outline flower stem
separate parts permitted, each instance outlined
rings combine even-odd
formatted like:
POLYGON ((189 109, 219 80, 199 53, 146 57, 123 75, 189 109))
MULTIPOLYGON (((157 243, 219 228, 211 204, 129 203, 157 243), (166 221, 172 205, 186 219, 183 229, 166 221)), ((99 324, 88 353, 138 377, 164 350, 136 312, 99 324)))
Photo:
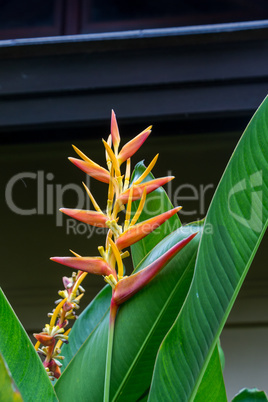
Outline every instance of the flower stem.
POLYGON ((105 379, 104 388, 104 393, 103 402, 109 402, 110 386, 111 369, 112 357, 113 342, 114 334, 115 320, 118 307, 114 302, 112 297, 110 308, 110 317, 109 322, 108 341, 107 347, 106 362, 105 379))

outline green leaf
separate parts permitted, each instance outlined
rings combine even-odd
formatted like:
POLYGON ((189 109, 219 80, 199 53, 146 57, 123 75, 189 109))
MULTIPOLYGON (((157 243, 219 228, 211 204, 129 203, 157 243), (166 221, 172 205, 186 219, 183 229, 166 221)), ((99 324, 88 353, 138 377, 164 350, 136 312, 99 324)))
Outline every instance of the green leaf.
POLYGON ((219 339, 218 341, 218 350, 221 366, 222 367, 222 371, 224 371, 225 365, 225 357, 224 352, 221 346, 220 341, 219 339))
POLYGON ((268 129, 268 100, 266 99, 255 114, 239 143, 228 165, 214 196, 207 216, 198 254, 193 282, 186 301, 176 323, 168 335, 160 350, 157 361, 149 400, 182 401, 194 399, 199 386, 218 339, 267 226, 268 212, 268 129), (173 346, 176 342, 177 347, 175 352, 173 346))
MULTIPOLYGON (((163 224, 153 232, 137 243, 131 246, 131 253, 134 267, 136 267, 141 261, 163 238, 181 226, 181 223, 177 214, 176 214, 163 224)), ((141 222, 173 208, 173 206, 162 186, 151 193, 147 195, 145 205, 138 222, 141 222)), ((132 177, 132 182, 136 181, 143 173, 146 168, 143 162, 139 162, 135 167, 132 177)), ((132 212, 138 209, 139 201, 133 202, 132 212)), ((143 181, 144 182, 154 179, 154 177, 151 172, 143 181)))
POLYGON ((233 398, 232 402, 236 402, 240 401, 245 402, 267 402, 267 397, 264 391, 260 391, 256 388, 252 388, 254 389, 243 389, 233 398))
MULTIPOLYGON (((173 323, 183 303, 192 279, 194 265, 200 236, 197 235, 164 269, 153 281, 130 300, 122 305, 119 310, 115 325, 115 330, 111 379, 111 400, 121 400, 136 401, 149 389, 156 353, 163 338, 173 323)), ((55 389, 60 400, 71 399, 77 399, 94 401, 102 401, 103 393, 109 316, 108 311, 92 332, 69 364, 56 384, 55 389)), ((148 265, 181 239, 186 237, 195 231, 200 231, 200 226, 187 226, 179 229, 165 238, 140 264, 139 270, 148 265)))
POLYGON ((210 360, 195 397, 194 402, 200 402, 207 401, 209 395, 209 400, 213 401, 222 402, 227 402, 226 390, 222 373, 221 363, 220 358, 219 343, 215 348, 212 355, 210 360))
POLYGON ((0 392, 0 399, 1 401, 10 402, 21 402, 23 401, 20 393, 18 390, 6 364, 1 354, 0 355, 0 385, 1 383, 0 392))
POLYGON ((53 387, 43 366, 42 363, 24 329, 15 314, 1 289, 0 290, 0 347, 0 351, 22 396, 23 400, 28 401, 34 401, 38 400, 53 401, 57 400, 53 387))

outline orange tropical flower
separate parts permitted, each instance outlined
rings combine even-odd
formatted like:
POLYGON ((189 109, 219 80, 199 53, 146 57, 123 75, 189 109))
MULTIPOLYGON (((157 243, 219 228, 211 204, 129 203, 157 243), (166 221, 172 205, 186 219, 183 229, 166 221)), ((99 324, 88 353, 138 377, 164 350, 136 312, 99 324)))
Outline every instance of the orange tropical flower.
MULTIPOLYGON (((137 222, 144 208, 147 195, 172 180, 173 176, 162 177, 146 181, 158 158, 158 153, 137 180, 131 183, 131 158, 138 150, 151 133, 151 125, 119 149, 121 140, 115 113, 112 109, 110 132, 107 141, 103 140, 107 168, 101 166, 90 159, 76 147, 72 146, 81 159, 69 158, 71 162, 88 175, 108 185, 106 209, 102 210, 88 188, 83 184, 93 206, 94 210, 60 208, 61 212, 84 223, 97 227, 107 228, 106 245, 97 247, 101 256, 91 257, 83 257, 73 252, 74 256, 68 257, 52 257, 51 260, 79 271, 73 273, 71 278, 63 277, 64 289, 58 293, 64 300, 59 300, 56 309, 50 314, 51 320, 39 334, 34 334, 37 340, 35 347, 45 358, 43 363, 51 379, 59 377, 62 356, 58 356, 61 343, 68 341, 68 331, 64 331, 70 317, 76 318, 75 311, 84 292, 81 284, 87 273, 103 276, 105 281, 113 287, 110 308, 110 323, 108 340, 107 355, 111 359, 111 350, 115 319, 119 306, 135 294, 153 279, 179 251, 189 243, 196 234, 194 234, 179 242, 148 266, 140 271, 129 276, 124 276, 124 270, 123 259, 129 256, 129 252, 123 250, 139 241, 152 232, 179 211, 182 207, 177 207, 139 223, 137 222), (140 200, 138 208, 132 213, 132 203, 136 200, 140 200), (125 211, 124 219, 120 215, 123 210, 125 211), (125 161, 124 171, 121 167, 125 161)), ((109 375, 105 380, 105 400, 109 400, 109 375)), ((106 368, 111 367, 111 361, 107 362, 106 368)))
POLYGON ((116 273, 103 258, 99 257, 50 257, 51 260, 75 269, 94 274, 99 275, 105 276, 109 276, 110 274, 114 275, 116 273))
POLYGON ((73 209, 65 208, 61 208, 60 211, 67 215, 80 221, 96 227, 108 227, 105 223, 109 220, 108 216, 101 212, 88 210, 73 209))
MULTIPOLYGON (((164 185, 170 181, 174 179, 174 176, 166 176, 168 177, 164 177, 155 179, 136 185, 133 186, 133 193, 132 197, 133 201, 136 200, 140 199, 143 193, 144 189, 146 189, 146 194, 148 194, 160 187, 164 185)), ((130 190, 130 188, 125 191, 121 193, 118 199, 121 203, 126 204, 128 201, 130 190)))
POLYGON ((120 142, 120 136, 117 122, 116 117, 116 116, 113 110, 112 109, 111 118, 111 132, 112 142, 115 149, 116 155, 118 150, 118 149, 120 142))
POLYGON ((119 165, 134 155, 148 137, 150 135, 152 126, 149 126, 148 128, 143 131, 138 135, 122 147, 121 151, 119 152, 118 159, 119 165))
POLYGON ((148 266, 140 271, 136 273, 124 278, 116 284, 113 293, 112 299, 114 304, 118 306, 124 302, 129 299, 152 280, 167 264, 171 259, 195 237, 197 233, 195 233, 182 240, 176 244, 172 247, 165 253, 148 266))
POLYGON ((152 218, 146 220, 138 224, 134 225, 130 227, 124 232, 120 235, 116 241, 116 245, 120 251, 121 250, 133 244, 142 239, 153 231, 161 225, 167 220, 179 211, 183 207, 177 207, 173 209, 156 216, 152 218))
POLYGON ((86 161, 77 159, 77 158, 70 157, 69 159, 73 164, 86 173, 90 176, 100 181, 105 183, 109 183, 110 177, 110 173, 105 169, 99 165, 91 161, 86 161))

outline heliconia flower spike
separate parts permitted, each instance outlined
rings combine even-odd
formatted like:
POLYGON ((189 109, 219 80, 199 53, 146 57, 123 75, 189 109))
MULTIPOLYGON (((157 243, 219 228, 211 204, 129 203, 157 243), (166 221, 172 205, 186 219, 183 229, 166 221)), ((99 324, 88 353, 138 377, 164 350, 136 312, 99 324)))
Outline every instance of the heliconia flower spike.
POLYGON ((120 141, 120 136, 118 127, 117 123, 116 116, 113 110, 112 109, 111 116, 111 132, 112 140, 115 152, 117 154, 118 149, 120 141))
POLYGON ((99 257, 51 257, 50 259, 55 262, 57 262, 63 265, 86 272, 98 275, 105 275, 103 276, 115 275, 115 272, 103 258, 99 257))
POLYGON ((125 231, 122 235, 120 235, 116 241, 116 245, 120 251, 121 250, 133 244, 142 239, 161 225, 167 220, 179 211, 183 207, 177 207, 159 215, 144 221, 131 227, 125 231))
POLYGON ((112 109, 111 114, 111 130, 107 140, 103 140, 105 151, 105 167, 100 166, 89 158, 75 146, 72 147, 81 159, 70 157, 69 160, 77 167, 90 176, 109 185, 108 189, 106 209, 100 207, 87 186, 83 183, 84 187, 91 202, 90 210, 79 209, 61 208, 60 211, 69 216, 90 225, 107 229, 105 246, 98 246, 99 256, 93 257, 83 257, 70 250, 73 256, 65 257, 52 257, 51 260, 71 268, 75 271, 70 277, 63 277, 64 289, 57 292, 61 299, 55 301, 56 307, 48 314, 50 321, 39 334, 34 334, 37 340, 35 348, 43 357, 43 365, 49 377, 53 381, 61 375, 61 361, 65 356, 60 356, 62 343, 68 343, 68 331, 65 330, 69 320, 77 318, 76 311, 79 307, 79 303, 85 292, 82 283, 88 273, 103 276, 104 281, 112 287, 112 294, 110 306, 110 314, 103 395, 103 402, 110 402, 110 393, 113 341, 117 312, 121 304, 130 298, 151 281, 181 249, 191 241, 196 234, 192 235, 176 244, 147 267, 129 276, 124 276, 124 265, 122 260, 129 256, 129 252, 124 249, 141 240, 177 213, 182 207, 174 208, 137 224, 145 206, 147 195, 172 180, 173 176, 163 177, 147 181, 152 170, 158 158, 158 153, 139 177, 131 182, 131 158, 139 149, 151 133, 151 125, 127 143, 120 149, 120 135, 116 115, 112 109), (138 206, 133 207, 133 201, 140 200, 138 206), (125 162, 127 166, 120 167, 125 162), (123 217, 122 211, 126 211, 123 217))
MULTIPOLYGON (((174 179, 174 176, 168 176, 166 177, 158 178, 135 186, 134 184, 133 188, 133 192, 132 199, 134 201, 141 198, 144 190, 146 187, 146 194, 148 194, 153 191, 174 179)), ((124 204, 128 203, 129 192, 130 194, 130 188, 120 194, 119 198, 118 196, 118 201, 124 204)))
POLYGON ((179 251, 183 248, 195 237, 197 233, 195 233, 182 240, 169 249, 169 250, 148 266, 140 271, 128 277, 123 278, 122 280, 117 283, 113 292, 112 300, 117 306, 129 299, 151 281, 167 264, 179 251))
POLYGON ((100 181, 105 183, 109 183, 110 175, 109 171, 97 164, 91 161, 84 161, 71 157, 69 158, 68 158, 73 164, 86 173, 90 176, 100 181))
POLYGON ((124 145, 120 151, 118 156, 118 160, 119 164, 121 164, 136 153, 136 152, 141 146, 147 138, 150 135, 152 126, 150 126, 142 132, 131 140, 126 144, 124 145))
POLYGON ((98 227, 109 227, 105 224, 109 219, 106 215, 101 212, 100 212, 89 210, 72 209, 66 208, 61 208, 60 211, 65 214, 73 218, 90 225, 98 227))

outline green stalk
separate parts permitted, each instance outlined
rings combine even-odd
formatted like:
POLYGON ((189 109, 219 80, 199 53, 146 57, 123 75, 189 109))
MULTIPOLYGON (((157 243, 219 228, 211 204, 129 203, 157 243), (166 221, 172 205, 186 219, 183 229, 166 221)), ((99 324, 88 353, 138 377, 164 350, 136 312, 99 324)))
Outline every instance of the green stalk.
POLYGON ((109 324, 108 341, 106 359, 105 379, 104 388, 104 393, 103 402, 109 402, 110 386, 111 369, 112 357, 113 342, 114 334, 115 321, 118 307, 118 305, 114 303, 113 297, 110 306, 110 317, 109 324))

